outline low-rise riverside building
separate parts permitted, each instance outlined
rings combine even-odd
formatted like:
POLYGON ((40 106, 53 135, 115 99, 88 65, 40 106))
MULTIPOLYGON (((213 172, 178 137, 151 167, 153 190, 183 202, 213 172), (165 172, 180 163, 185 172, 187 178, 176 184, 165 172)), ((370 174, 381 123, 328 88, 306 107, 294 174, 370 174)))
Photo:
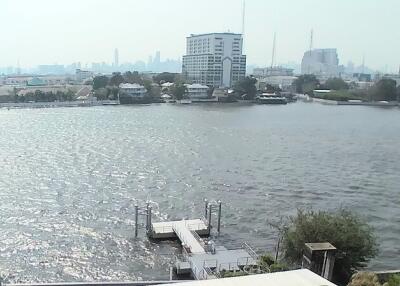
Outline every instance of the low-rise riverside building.
POLYGON ((137 84, 123 83, 119 85, 119 99, 121 103, 122 104, 143 103, 147 103, 148 99, 147 92, 144 86, 137 84))
POLYGON ((186 84, 187 92, 187 96, 191 99, 204 99, 208 97, 208 93, 209 87, 204 85, 198 84, 186 84))

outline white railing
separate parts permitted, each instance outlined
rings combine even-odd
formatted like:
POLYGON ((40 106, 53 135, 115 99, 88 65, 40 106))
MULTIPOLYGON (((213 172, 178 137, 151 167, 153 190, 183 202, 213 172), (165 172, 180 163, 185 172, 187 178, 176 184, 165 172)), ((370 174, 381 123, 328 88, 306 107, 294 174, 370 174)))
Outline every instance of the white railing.
POLYGON ((201 238, 196 231, 192 230, 190 230, 191 233, 194 237, 200 244, 203 248, 205 247, 205 243, 204 242, 202 238, 201 240, 201 238))
POLYGON ((241 257, 237 259, 237 265, 240 266, 245 266, 256 263, 252 257, 241 257), (251 261, 254 263, 249 263, 251 261))
POLYGON ((212 259, 208 260, 204 260, 203 262, 203 266, 206 267, 213 268, 217 268, 218 264, 218 261, 215 259, 212 259))
POLYGON ((173 227, 174 226, 165 225, 167 226, 160 226, 152 227, 152 229, 154 232, 163 233, 170 233, 174 232, 173 227))
POLYGON ((246 242, 242 244, 242 248, 246 250, 251 257, 255 260, 258 261, 259 257, 255 251, 254 251, 246 242))

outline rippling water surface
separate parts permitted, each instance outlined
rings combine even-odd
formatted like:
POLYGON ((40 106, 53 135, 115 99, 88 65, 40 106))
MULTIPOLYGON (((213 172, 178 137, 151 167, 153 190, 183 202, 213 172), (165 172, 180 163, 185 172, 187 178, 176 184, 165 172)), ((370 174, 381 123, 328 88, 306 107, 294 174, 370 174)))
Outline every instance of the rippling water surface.
POLYGON ((157 220, 170 218, 197 217, 202 213, 203 197, 223 200, 223 232, 217 241, 228 246, 246 241, 261 249, 273 250, 276 234, 267 224, 280 216, 293 214, 299 207, 330 210, 341 206, 348 207, 364 216, 375 227, 380 245, 380 254, 369 266, 375 269, 400 268, 400 110, 363 107, 345 107, 298 103, 284 106, 202 105, 182 106, 166 105, 20 110, 0 110, 0 275, 13 282, 156 279, 168 277, 168 269, 172 254, 178 251, 176 244, 169 242, 154 244, 147 240, 142 229, 138 239, 134 239, 133 206, 136 202, 142 205, 147 200, 153 201, 157 220))

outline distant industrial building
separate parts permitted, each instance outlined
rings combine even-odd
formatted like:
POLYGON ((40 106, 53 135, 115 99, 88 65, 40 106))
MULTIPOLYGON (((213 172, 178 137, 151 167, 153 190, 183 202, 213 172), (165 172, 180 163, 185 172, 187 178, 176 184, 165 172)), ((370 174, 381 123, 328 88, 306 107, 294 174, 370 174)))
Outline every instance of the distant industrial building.
POLYGON ((75 75, 75 79, 77 83, 81 83, 93 77, 93 73, 94 72, 85 70, 77 69, 76 70, 75 75))
POLYGON ((276 67, 256 68, 253 71, 253 75, 257 80, 257 88, 260 90, 265 90, 269 84, 270 85, 279 88, 285 91, 287 91, 291 89, 293 83, 296 78, 293 73, 293 69, 278 66, 274 66, 276 67))
POLYGON ((284 91, 288 91, 292 90, 293 82, 298 78, 294 76, 268 76, 266 77, 258 78, 257 81, 257 88, 262 91, 266 89, 268 85, 275 87, 277 87, 284 91))
POLYGON ((325 78, 334 77, 340 76, 340 75, 344 67, 339 66, 339 61, 337 51, 336 49, 315 49, 305 52, 303 57, 301 67, 301 74, 313 74, 320 78, 325 78))
POLYGON ((236 82, 245 77, 246 69, 246 56, 242 54, 243 39, 241 34, 227 33, 212 33, 208 34, 192 35, 187 38, 186 55, 183 56, 182 73, 187 82, 216 87, 232 87, 236 82))
POLYGON ((293 76, 293 69, 281 67, 279 66, 275 66, 273 67, 259 68, 255 68, 253 71, 253 76, 257 78, 260 78, 270 76, 293 76))
POLYGON ((66 75, 16 75, 14 76, 5 76, 0 79, 0 85, 19 87, 30 86, 56 86, 70 84, 74 82, 66 75))
POLYGON ((64 74, 65 72, 65 67, 62 65, 55 64, 53 65, 39 65, 38 68, 38 73, 42 75, 47 75, 64 74))

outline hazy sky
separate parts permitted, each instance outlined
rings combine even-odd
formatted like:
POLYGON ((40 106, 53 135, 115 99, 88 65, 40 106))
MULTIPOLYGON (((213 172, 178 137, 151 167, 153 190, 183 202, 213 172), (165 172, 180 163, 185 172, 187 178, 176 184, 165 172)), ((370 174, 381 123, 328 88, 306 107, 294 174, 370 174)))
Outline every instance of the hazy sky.
MULTIPOLYGON (((119 47, 120 62, 145 60, 157 50, 161 51, 162 58, 180 58, 185 51, 185 37, 192 33, 221 32, 228 31, 241 33, 241 21, 242 0, 0 0, 0 24, 1 30, 0 53, 0 66, 17 65, 18 59, 23 67, 41 64, 66 64, 79 61, 83 63, 107 61, 111 63, 114 48, 119 47)), ((245 50, 249 64, 265 65, 270 64, 271 58, 273 32, 277 32, 277 62, 300 61, 304 52, 309 47, 310 29, 314 28, 314 48, 337 47, 341 64, 351 60, 360 65, 364 54, 367 66, 383 70, 387 66, 388 71, 397 71, 400 64, 400 24, 399 20, 400 0, 246 0, 245 50)))

